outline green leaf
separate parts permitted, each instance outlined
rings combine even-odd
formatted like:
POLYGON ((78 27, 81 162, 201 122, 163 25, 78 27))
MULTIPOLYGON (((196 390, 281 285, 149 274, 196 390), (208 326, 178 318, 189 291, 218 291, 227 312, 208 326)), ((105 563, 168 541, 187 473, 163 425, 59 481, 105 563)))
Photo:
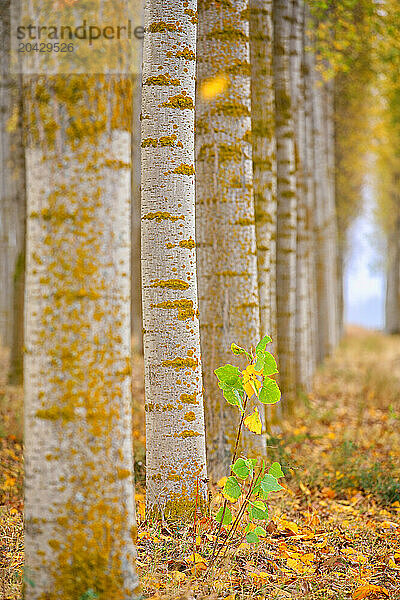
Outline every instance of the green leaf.
POLYGON ((281 393, 279 388, 276 382, 272 379, 266 378, 262 387, 259 393, 259 401, 265 404, 274 404, 278 402, 281 397, 281 393))
MULTIPOLYGON (((233 520, 232 514, 229 508, 227 507, 226 506, 222 524, 225 525, 229 525, 233 520)), ((221 507, 217 513, 216 517, 215 518, 217 522, 221 523, 223 512, 223 507, 221 507)))
POLYGON ((232 470, 236 475, 242 479, 246 479, 249 475, 250 473, 250 469, 248 465, 246 460, 242 458, 238 458, 240 459, 237 459, 232 468, 232 470))
POLYGON ((230 387, 225 384, 219 384, 219 386, 223 391, 223 395, 229 404, 238 406, 242 411, 242 406, 243 406, 241 397, 238 390, 234 388, 230 387))
POLYGON ((214 372, 219 380, 219 381, 227 383, 232 386, 232 382, 238 379, 240 380, 240 371, 237 367, 230 364, 225 365, 217 368, 214 372))
POLYGON ((262 527, 260 526, 258 526, 253 530, 255 534, 261 537, 265 537, 267 534, 266 530, 262 527))
POLYGON ((284 489, 278 482, 276 478, 272 475, 268 473, 268 474, 265 475, 261 481, 261 489, 263 493, 267 495, 269 492, 278 491, 284 489))
POLYGON ((242 492, 241 486, 235 477, 229 476, 227 480, 223 489, 222 492, 225 498, 235 501, 241 496, 242 492))
POLYGON ((251 531, 246 534, 246 540, 249 544, 253 543, 257 543, 259 542, 259 538, 255 531, 251 531))
POLYGON ((257 500, 256 502, 250 504, 249 513, 251 518, 258 520, 264 520, 268 519, 268 512, 265 505, 262 501, 257 500))
POLYGON ((282 470, 281 466, 278 462, 274 462, 269 469, 268 473, 274 477, 274 478, 278 479, 285 476, 282 470))
POLYGON ((268 336, 264 336, 257 345, 256 348, 256 353, 262 352, 265 351, 266 347, 268 343, 272 342, 272 341, 271 337, 267 335, 268 336))
POLYGON ((264 353, 263 375, 267 377, 268 376, 278 373, 277 365, 276 361, 274 357, 271 353, 267 352, 264 353))
POLYGON ((239 355, 243 354, 246 355, 251 361, 251 355, 243 348, 239 346, 234 343, 232 343, 231 346, 231 350, 234 355, 239 355))

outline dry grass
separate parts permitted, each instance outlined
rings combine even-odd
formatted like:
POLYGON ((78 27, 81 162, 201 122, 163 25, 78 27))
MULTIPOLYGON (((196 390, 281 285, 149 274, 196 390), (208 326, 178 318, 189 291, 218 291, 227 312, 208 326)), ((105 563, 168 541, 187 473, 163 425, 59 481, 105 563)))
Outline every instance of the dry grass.
MULTIPOLYGON (((270 462, 280 460, 286 472, 286 491, 271 498, 268 537, 256 548, 241 544, 244 536, 239 532, 230 547, 225 561, 220 561, 214 570, 206 576, 199 566, 195 570, 187 558, 193 550, 193 526, 151 525, 144 520, 144 427, 142 361, 136 356, 133 367, 134 440, 138 486, 137 499, 139 518, 138 565, 146 598, 175 600, 212 598, 230 600, 284 600, 351 599, 356 590, 368 584, 383 588, 370 588, 368 598, 400 599, 400 339, 351 328, 339 350, 318 370, 312 395, 300 395, 296 418, 282 424, 282 433, 268 440, 270 462)), ((0 532, 2 549, 0 599, 19 599, 22 552, 21 486, 22 470, 18 428, 21 412, 21 392, 3 385, 5 403, 0 405, 8 415, 1 443, 1 457, 8 456, 9 462, 0 472, 1 503, 0 532), (4 487, 6 477, 11 485, 6 493, 4 487)), ((216 489, 210 513, 199 519, 196 533, 197 551, 206 562, 210 555, 215 525, 212 517, 221 498, 216 489)))

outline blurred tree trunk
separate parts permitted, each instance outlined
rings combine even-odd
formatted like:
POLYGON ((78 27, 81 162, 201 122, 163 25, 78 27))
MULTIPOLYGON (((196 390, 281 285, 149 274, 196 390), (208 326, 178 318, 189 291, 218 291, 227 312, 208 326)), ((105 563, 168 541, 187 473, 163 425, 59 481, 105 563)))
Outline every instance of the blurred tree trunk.
POLYGON ((303 62, 302 66, 304 81, 304 157, 303 162, 304 166, 305 204, 305 238, 306 250, 305 259, 307 271, 307 293, 308 297, 307 308, 307 321, 308 325, 307 332, 308 358, 309 362, 308 372, 311 379, 315 371, 317 360, 318 336, 317 305, 315 259, 315 241, 314 230, 315 208, 315 181, 314 148, 313 113, 313 78, 311 74, 314 67, 313 53, 308 49, 311 45, 307 30, 309 23, 309 10, 306 3, 304 3, 303 55, 303 62))
POLYGON ((334 201, 329 173, 327 129, 326 122, 327 115, 325 109, 323 84, 313 67, 310 71, 310 85, 312 86, 314 151, 315 201, 315 258, 317 301, 318 327, 318 343, 317 362, 321 363, 325 356, 329 355, 334 347, 335 343, 337 314, 336 309, 336 287, 337 275, 336 270, 335 233, 336 229, 335 224, 334 201))
POLYGON ((142 296, 141 291, 141 201, 140 196, 141 164, 140 127, 141 93, 142 81, 141 74, 133 75, 133 105, 132 148, 132 237, 131 263, 132 267, 131 284, 131 300, 132 306, 131 313, 133 346, 136 351, 142 354, 143 348, 142 296))
MULTIPOLYGON (((250 0, 250 14, 249 27, 250 33, 251 97, 253 176, 257 254, 259 300, 260 308, 260 336, 269 334, 273 341, 272 348, 273 352, 276 342, 276 168, 275 115, 272 61, 273 39, 272 10, 272 0, 250 0)), ((279 412, 280 404, 265 407, 266 425, 269 430, 279 423, 279 412)))
POLYGON ((145 25, 142 104, 142 263, 146 413, 147 467, 147 506, 150 514, 162 513, 168 518, 187 518, 193 511, 198 489, 200 504, 206 500, 206 459, 196 273, 195 236, 194 123, 195 96, 196 0, 190 0, 185 6, 169 0, 163 3, 149 2, 145 8, 145 25))
POLYGON ((0 343, 13 349, 13 355, 18 364, 13 364, 11 376, 14 382, 21 380, 22 346, 18 343, 23 329, 23 304, 19 301, 21 293, 23 294, 23 274, 19 270, 23 264, 24 244, 25 196, 25 178, 24 155, 21 121, 21 76, 11 74, 9 58, 10 34, 10 2, 6 0, 0 6, 1 51, 0 56, 1 65, 0 84, 0 277, 0 343), (14 293, 18 290, 18 299, 14 300, 14 293))
MULTIPOLYGON (((394 215, 394 227, 387 240, 387 264, 386 287, 385 314, 385 331, 389 334, 400 334, 400 195, 397 191, 392 193, 392 204, 395 208, 397 214, 394 215)), ((393 179, 394 189, 398 191, 400 183, 400 175, 395 172, 393 179)))
POLYGON ((135 571, 135 524, 133 466, 131 434, 130 339, 130 192, 132 91, 130 78, 75 75, 26 78, 24 94, 25 129, 28 135, 26 158, 27 184, 27 238, 25 396, 25 570, 28 599, 82 598, 91 591, 103 600, 131 599, 137 596, 138 580, 135 571))
POLYGON ((302 0, 292 0, 292 17, 290 51, 291 90, 295 128, 296 160, 297 220, 296 284, 296 383, 298 389, 309 390, 311 381, 310 372, 310 359, 311 349, 308 342, 309 316, 308 304, 309 298, 308 270, 307 263, 308 239, 306 229, 306 219, 307 215, 305 169, 306 156, 304 76, 303 59, 304 8, 302 0))
POLYGON ((275 92, 277 163, 277 236, 276 259, 277 297, 277 350, 284 410, 292 410, 296 389, 295 345, 296 311, 296 256, 297 234, 297 202, 293 107, 291 98, 289 57, 290 49, 291 3, 284 0, 274 0, 273 10, 274 32, 274 55, 273 59, 275 92))
POLYGON ((330 79, 323 87, 324 99, 325 147, 327 167, 328 197, 328 201, 326 207, 326 225, 329 244, 329 262, 327 266, 329 272, 330 284, 332 292, 329 317, 330 321, 330 330, 329 351, 332 352, 339 342, 340 338, 338 290, 339 289, 338 274, 338 231, 335 196, 335 135, 334 112, 334 80, 330 79))
MULTIPOLYGON (((227 405, 217 384, 214 369, 227 362, 236 362, 230 351, 231 342, 247 347, 259 340, 259 311, 254 203, 252 189, 251 108, 249 31, 248 22, 244 17, 249 6, 245 0, 233 0, 229 3, 213 3, 201 0, 199 7, 198 58, 198 97, 196 119, 197 176, 196 181, 196 221, 198 236, 198 269, 201 336, 205 397, 208 465, 210 476, 216 480, 226 474, 231 461, 238 423, 238 411, 227 405)), ((262 436, 244 435, 243 446, 255 452, 264 452, 265 444, 262 436)))

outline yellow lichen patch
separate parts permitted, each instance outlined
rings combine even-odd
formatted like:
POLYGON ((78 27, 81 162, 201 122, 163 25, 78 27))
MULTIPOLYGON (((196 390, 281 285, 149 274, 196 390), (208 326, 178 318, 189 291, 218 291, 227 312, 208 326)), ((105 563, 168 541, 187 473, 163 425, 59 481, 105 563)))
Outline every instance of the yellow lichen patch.
POLYGON ((198 404, 198 401, 196 397, 198 395, 195 393, 190 394, 184 393, 180 395, 180 400, 182 403, 189 404, 198 404))
POLYGON ((165 102, 160 106, 165 107, 184 110, 186 109, 190 110, 194 110, 194 103, 192 98, 187 96, 183 94, 179 94, 169 98, 168 101, 165 102))
POLYGON ((193 306, 193 301, 188 299, 179 299, 181 300, 167 301, 151 305, 158 308, 173 309, 177 309, 178 313, 177 318, 180 320, 184 320, 190 318, 194 318, 195 312, 193 306))
POLYGON ((173 173, 177 174, 190 175, 188 176, 194 175, 195 171, 193 165, 190 165, 182 163, 172 171, 174 172, 173 173))
POLYGON ((191 10, 193 9, 187 9, 187 8, 184 10, 185 14, 189 15, 190 19, 193 24, 196 24, 198 19, 197 16, 197 11, 191 10))
POLYGON ((131 471, 128 469, 117 468, 117 475, 118 479, 123 479, 128 477, 131 476, 131 471))
POLYGON ((157 22, 153 22, 149 27, 149 31, 150 33, 167 32, 172 32, 177 31, 178 28, 177 28, 176 24, 172 23, 165 23, 164 21, 161 21, 157 22))
POLYGON ((179 246, 183 248, 193 249, 195 246, 196 245, 194 240, 191 238, 187 239, 189 240, 182 240, 179 242, 179 246))
POLYGON ((177 136, 174 134, 170 135, 172 136, 164 136, 160 137, 159 142, 160 146, 174 146, 177 136))
POLYGON ((194 421, 196 417, 194 412, 190 411, 191 412, 187 412, 184 416, 184 419, 189 422, 194 421))
POLYGON ((153 147, 157 147, 158 141, 156 138, 147 138, 142 141, 141 146, 143 148, 152 146, 153 147))
POLYGON ((195 359, 187 357, 185 358, 181 357, 177 357, 171 360, 166 360, 162 362, 162 366, 170 366, 177 370, 185 368, 191 368, 195 369, 198 365, 198 361, 195 359))
POLYGON ((185 60, 189 60, 194 61, 196 57, 195 58, 195 54, 190 48, 186 47, 184 49, 177 52, 175 56, 179 58, 181 57, 185 59, 185 60))
POLYGON ((151 283, 151 287, 158 287, 163 288, 176 289, 185 290, 189 288, 189 284, 186 282, 182 280, 178 279, 169 279, 167 280, 155 280, 151 283))
POLYGON ((153 85, 168 86, 173 85, 171 86, 176 86, 180 85, 180 81, 176 78, 172 78, 170 75, 166 74, 161 74, 157 76, 152 76, 146 79, 145 84, 146 85, 153 85))
POLYGON ((174 437, 179 437, 184 439, 192 437, 196 437, 202 434, 199 434, 201 433, 191 430, 185 430, 177 434, 176 432, 174 435, 174 437))
POLYGON ((158 222, 165 220, 175 221, 180 220, 184 220, 184 216, 182 215, 171 215, 170 213, 163 211, 159 211, 152 213, 148 213, 142 217, 144 218, 142 219, 151 220, 155 220, 158 222))
POLYGON ((114 169, 129 169, 131 168, 131 164, 120 160, 116 160, 106 159, 104 162, 104 166, 114 169))
POLYGON ((57 406, 53 406, 46 409, 41 409, 36 411, 35 416, 41 419, 46 419, 51 421, 55 421, 61 419, 65 422, 73 421, 76 417, 74 412, 74 408, 70 406, 63 406, 65 407, 57 406))

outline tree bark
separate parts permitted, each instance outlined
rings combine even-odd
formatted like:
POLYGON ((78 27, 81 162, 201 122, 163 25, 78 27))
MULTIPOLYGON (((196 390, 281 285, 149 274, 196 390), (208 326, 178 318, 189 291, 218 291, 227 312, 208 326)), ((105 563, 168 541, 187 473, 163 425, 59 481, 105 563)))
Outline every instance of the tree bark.
POLYGON ((193 512, 197 494, 199 503, 204 503, 206 498, 206 461, 196 273, 195 234, 194 132, 196 23, 196 0, 190 0, 186 6, 169 1, 162 4, 149 1, 145 8, 145 25, 142 103, 142 263, 147 455, 147 506, 150 513, 162 513, 168 518, 188 518, 193 512))
POLYGON ((132 282, 131 287, 132 293, 131 300, 132 306, 131 310, 132 328, 133 347, 138 353, 143 353, 143 328, 142 305, 141 280, 141 190, 141 153, 140 140, 141 136, 140 131, 141 127, 140 122, 141 94, 142 80, 141 73, 133 76, 133 101, 132 146, 132 252, 131 260, 132 270, 132 282))
POLYGON ((275 90, 276 132, 277 154, 277 236, 276 257, 277 295, 277 323, 278 355, 283 404, 283 408, 290 411, 294 402, 296 390, 295 346, 296 308, 296 256, 297 234, 297 202, 294 127, 289 68, 291 10, 291 4, 283 0, 274 0, 274 55, 273 59, 275 90))
POLYGON ((309 391, 311 383, 310 368, 310 358, 311 350, 308 339, 309 331, 309 311, 308 307, 309 293, 307 258, 309 239, 307 228, 307 198, 305 166, 306 162, 305 102, 303 56, 304 6, 302 0, 292 0, 292 19, 290 53, 291 90, 294 109, 295 141, 297 151, 296 156, 297 223, 296 277, 296 388, 309 391))
MULTIPOLYGON (((240 364, 230 352, 231 342, 247 347, 259 340, 259 311, 252 169, 249 29, 248 22, 244 17, 248 5, 245 0, 234 0, 229 3, 216 3, 202 0, 199 5, 198 59, 198 101, 196 109, 196 157, 197 161, 196 218, 198 237, 198 271, 200 316, 207 433, 207 455, 209 472, 211 479, 218 479, 227 474, 232 456, 239 419, 238 412, 226 403, 217 384, 214 369, 226 363, 240 364), (204 90, 220 83, 222 87, 219 93, 207 95, 204 90)), ((262 436, 244 435, 243 449, 264 452, 265 445, 262 436)))
MULTIPOLYGON (((24 153, 21 116, 21 76, 11 74, 9 58, 10 38, 10 0, 5 0, 0 6, 0 28, 2 49, 0 59, 1 63, 0 86, 0 290, 0 343, 17 351, 16 341, 14 337, 14 317, 19 332, 23 326, 23 313, 15 311, 21 306, 20 302, 14 302, 14 280, 20 275, 16 270, 21 263, 20 256, 24 251, 25 186, 25 176, 24 153)), ((21 366, 21 353, 17 359, 21 366)))
POLYGON ((313 53, 308 49, 311 44, 307 31, 309 20, 309 8, 304 4, 303 56, 303 57, 304 97, 304 174, 305 196, 305 240, 306 250, 305 259, 307 271, 307 289, 308 299, 307 308, 308 312, 307 319, 307 345, 309 349, 308 358, 308 374, 311 380, 316 368, 318 348, 317 297, 316 293, 315 246, 314 226, 315 222, 315 181, 314 148, 313 113, 313 79, 311 75, 314 68, 313 53))
MULTIPOLYGON (((272 61, 273 39, 272 10, 272 0, 250 0, 250 12, 249 29, 250 33, 251 97, 253 176, 257 254, 258 287, 260 312, 260 336, 269 334, 273 341, 271 349, 273 353, 276 342, 276 279, 275 275, 276 265, 276 159, 274 95, 272 61)), ((270 430, 279 423, 279 405, 265 406, 266 426, 270 430)))
MULTIPOLYGON (((400 196, 396 191, 392 196, 392 204, 395 209, 395 218, 393 230, 388 236, 387 243, 387 264, 386 287, 385 312, 385 331, 389 334, 400 334, 400 196)), ((400 183, 400 175, 396 173, 393 176, 394 189, 397 191, 400 183)))
POLYGON ((25 128, 29 135, 26 157, 27 179, 27 235, 25 407, 25 565, 28 597, 32 600, 81 597, 91 590, 102 600, 136 599, 138 581, 135 571, 135 522, 131 431, 130 344, 130 255, 131 81, 127 78, 82 75, 64 76, 27 78, 24 94, 25 128))

